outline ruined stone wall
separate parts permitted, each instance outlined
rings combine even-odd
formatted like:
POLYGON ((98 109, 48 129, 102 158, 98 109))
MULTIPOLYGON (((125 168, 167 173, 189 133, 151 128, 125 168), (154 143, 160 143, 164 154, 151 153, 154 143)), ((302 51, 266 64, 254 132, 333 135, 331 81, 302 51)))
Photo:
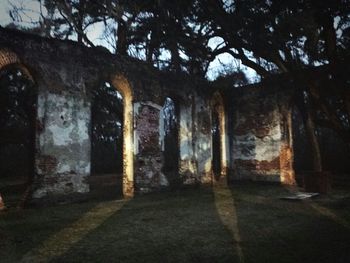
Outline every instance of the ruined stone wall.
POLYGON ((202 116, 197 125, 197 111, 205 112, 207 106, 204 98, 198 98, 198 91, 202 86, 185 77, 159 72, 142 62, 115 56, 102 50, 83 47, 74 42, 46 39, 12 30, 0 29, 0 50, 7 54, 0 62, 20 63, 31 73, 38 88, 38 106, 36 140, 36 171, 33 196, 38 198, 54 195, 89 191, 88 178, 90 174, 91 90, 103 81, 109 81, 124 96, 124 139, 123 192, 125 196, 132 196, 134 191, 147 192, 167 187, 169 183, 162 171, 164 165, 163 146, 164 135, 161 112, 166 97, 174 98, 177 102, 179 109, 179 149, 180 153, 179 170, 179 177, 186 184, 195 183, 201 180, 197 173, 209 175, 208 156, 197 153, 203 152, 201 141, 205 140, 202 126, 208 126, 208 117, 202 116))
POLYGON ((210 99, 198 93, 192 92, 187 95, 186 103, 183 103, 180 108, 180 163, 179 172, 183 179, 183 183, 187 184, 210 183, 212 179, 212 168, 211 157, 212 153, 211 148, 211 117, 210 99))
POLYGON ((38 198, 52 195, 78 192, 82 193, 90 191, 87 181, 90 170, 90 103, 86 83, 88 74, 84 69, 83 63, 76 59, 73 51, 69 56, 69 45, 56 46, 59 43, 51 43, 42 39, 26 37, 11 31, 2 31, 0 44, 3 49, 9 49, 19 57, 19 63, 30 72, 37 86, 38 97, 37 103, 35 175, 33 189, 33 197, 38 198))
POLYGON ((197 95, 195 102, 195 139, 195 158, 197 166, 197 172, 200 182, 207 184, 212 182, 212 154, 211 131, 211 109, 210 100, 197 95))
POLYGON ((33 196, 37 198, 52 194, 76 192, 88 192, 87 176, 90 174, 90 147, 91 147, 89 134, 90 120, 90 103, 80 96, 73 96, 69 94, 56 94, 50 93, 40 90, 38 100, 37 124, 39 128, 37 135, 38 145, 37 149, 36 166, 37 176, 36 180, 37 184, 33 196))
MULTIPOLYGON (((212 172, 212 125, 213 95, 216 90, 209 92, 208 83, 184 76, 161 72, 142 62, 112 55, 102 50, 83 47, 74 42, 46 39, 10 30, 0 29, 0 63, 19 63, 30 73, 38 87, 38 100, 36 136, 36 172, 33 188, 33 196, 39 198, 54 195, 89 191, 88 178, 90 174, 91 148, 91 91, 103 81, 109 81, 124 97, 123 160, 123 196, 133 196, 134 192, 148 192, 168 187, 173 178, 169 178, 163 173, 164 161, 164 130, 162 108, 167 97, 176 101, 178 116, 179 155, 178 178, 183 184, 211 183, 213 179, 212 172)), ((230 170, 230 179, 239 180, 247 179, 268 181, 293 182, 291 135, 289 127, 290 116, 284 93, 273 92, 265 93, 257 87, 246 87, 239 90, 224 92, 219 102, 220 108, 222 139, 222 175, 226 176, 226 169, 230 170)))
POLYGON ((168 186, 169 183, 162 172, 163 159, 162 156, 162 147, 163 139, 162 132, 163 128, 161 114, 161 107, 150 102, 139 102, 134 104, 135 122, 135 155, 136 159, 135 168, 135 186, 138 191, 143 192, 148 192, 158 188, 168 186))
POLYGON ((293 153, 292 152, 290 112, 288 105, 290 97, 290 92, 273 87, 258 85, 243 87, 230 94, 231 99, 228 103, 229 121, 228 136, 229 134, 230 163, 229 167, 230 173, 230 180, 246 180, 276 182, 280 182, 290 184, 294 184, 294 174, 292 164, 293 153))

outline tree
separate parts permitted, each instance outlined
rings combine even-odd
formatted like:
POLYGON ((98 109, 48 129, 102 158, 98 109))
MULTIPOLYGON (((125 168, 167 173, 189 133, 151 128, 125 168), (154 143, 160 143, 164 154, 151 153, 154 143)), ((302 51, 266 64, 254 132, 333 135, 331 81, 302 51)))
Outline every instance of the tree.
POLYGON ((317 172, 322 170, 320 151, 315 133, 316 123, 335 128, 341 135, 349 134, 349 88, 344 79, 340 80, 337 73, 344 58, 349 58, 349 44, 348 37, 350 25, 350 2, 346 0, 327 1, 305 0, 292 1, 254 0, 217 1, 213 0, 204 0, 198 12, 198 20, 209 25, 214 34, 223 40, 222 44, 213 51, 212 56, 227 52, 263 77, 267 77, 277 73, 286 73, 295 81, 297 102, 303 114, 308 136, 312 146, 314 159, 314 168, 317 172), (320 65, 329 65, 327 72, 329 76, 337 77, 336 81, 328 81, 328 89, 312 78, 305 78, 305 70, 320 65))
MULTIPOLYGON (((15 182, 17 192, 23 185, 26 189, 19 201, 19 207, 27 201, 28 195, 31 190, 31 185, 34 175, 35 142, 36 98, 37 100, 35 85, 31 78, 17 65, 10 65, 1 70, 0 75, 0 159, 0 170, 1 180, 6 179, 15 182)), ((2 194, 6 194, 14 189, 8 189, 4 188, 2 194)), ((0 211, 3 203, 0 193, 0 211)))
MULTIPOLYGON (((127 38, 128 29, 133 21, 135 12, 135 6, 130 1, 122 0, 105 0, 101 1, 87 0, 37 0, 40 4, 39 17, 39 21, 32 21, 33 26, 26 29, 44 36, 62 39, 75 39, 78 43, 90 46, 95 46, 93 40, 89 39, 88 34, 89 29, 101 22, 104 26, 105 32, 104 38, 110 45, 114 47, 116 53, 125 55, 128 47, 127 38), (116 43, 111 43, 111 38, 116 43)), ((28 10, 22 6, 13 5, 10 15, 15 22, 20 22, 28 10)))
POLYGON ((103 82, 94 89, 92 91, 91 120, 91 172, 96 174, 103 173, 118 173, 122 171, 123 155, 122 145, 123 139, 122 130, 123 132, 123 102, 121 94, 108 82, 103 82))
POLYGON ((201 0, 179 1, 153 0, 148 1, 106 0, 101 1, 85 0, 37 0, 48 10, 47 15, 42 15, 42 27, 49 30, 54 37, 66 38, 76 34, 78 42, 91 46, 95 45, 87 36, 86 30, 93 24, 102 23, 108 28, 104 37, 115 39, 115 53, 124 56, 128 55, 141 56, 144 52, 144 59, 159 68, 204 77, 211 62, 220 54, 227 53, 248 67, 253 68, 263 79, 278 73, 287 74, 294 82, 296 103, 302 112, 315 157, 315 170, 322 170, 315 129, 316 125, 331 127, 348 142, 350 111, 350 98, 346 72, 340 71, 350 58, 350 0, 201 0), (316 81, 320 66, 325 68, 324 74, 332 78, 322 82, 316 81), (221 43, 214 47, 208 44, 212 38, 222 39, 221 43), (311 77, 305 78, 306 72, 311 77))
POLYGON ((346 38, 336 35, 336 30, 340 28, 348 30, 350 20, 349 15, 350 5, 348 0, 325 1, 307 0, 290 1, 286 0, 277 1, 269 0, 248 0, 224 1, 206 0, 201 2, 201 7, 198 11, 198 21, 209 25, 215 36, 222 38, 223 42, 221 46, 216 49, 213 55, 220 54, 226 52, 241 60, 243 64, 256 70, 258 74, 265 76, 279 72, 289 72, 303 68, 336 61, 339 54, 346 52, 346 38), (333 26, 336 18, 338 22, 337 27, 333 26))
POLYGON ((133 44, 138 45, 144 45, 146 53, 146 60, 159 65, 163 62, 158 60, 162 50, 168 51, 170 55, 170 60, 166 62, 166 68, 178 72, 184 71, 190 74, 194 74, 204 77, 209 64, 208 55, 209 50, 207 45, 210 38, 205 30, 205 25, 198 24, 195 19, 194 11, 198 6, 198 1, 178 1, 174 2, 162 0, 160 1, 147 1, 148 5, 144 5, 137 19, 137 23, 133 29, 131 39, 133 44))

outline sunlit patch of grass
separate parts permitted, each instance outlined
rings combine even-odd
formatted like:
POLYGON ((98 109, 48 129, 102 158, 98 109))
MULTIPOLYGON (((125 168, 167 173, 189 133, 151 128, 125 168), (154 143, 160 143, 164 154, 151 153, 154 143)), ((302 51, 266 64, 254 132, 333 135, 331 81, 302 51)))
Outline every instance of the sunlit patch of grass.
POLYGON ((34 209, 26 209, 22 211, 11 211, 0 215, 0 249, 1 262, 18 262, 23 258, 30 262, 215 262, 349 262, 350 254, 350 230, 343 224, 349 220, 349 206, 342 204, 338 205, 337 197, 331 198, 322 196, 305 202, 291 202, 278 199, 282 194, 289 194, 287 190, 276 185, 238 184, 228 187, 194 189, 168 193, 159 193, 139 196, 126 202, 109 201, 89 202, 34 209), (314 209, 311 205, 322 207, 321 211, 314 209))
POLYGON ((227 185, 214 185, 213 189, 217 210, 220 217, 224 226, 226 226, 228 230, 232 233, 234 243, 234 247, 237 252, 239 262, 244 262, 244 256, 243 251, 241 245, 241 237, 239 232, 238 221, 237 213, 235 205, 235 201, 231 192, 227 185))
POLYGON ((112 201, 99 204, 94 207, 86 213, 82 215, 82 217, 68 226, 51 236, 36 248, 25 254, 21 261, 22 262, 49 262, 53 258, 60 256, 69 250, 72 246, 83 238, 91 231, 98 227, 107 219, 113 214, 122 208, 125 202, 118 202, 112 201))
POLYGON ((327 208, 315 203, 310 203, 310 206, 324 216, 327 217, 332 220, 341 225, 349 230, 350 230, 350 225, 349 221, 346 220, 341 217, 334 212, 327 208))

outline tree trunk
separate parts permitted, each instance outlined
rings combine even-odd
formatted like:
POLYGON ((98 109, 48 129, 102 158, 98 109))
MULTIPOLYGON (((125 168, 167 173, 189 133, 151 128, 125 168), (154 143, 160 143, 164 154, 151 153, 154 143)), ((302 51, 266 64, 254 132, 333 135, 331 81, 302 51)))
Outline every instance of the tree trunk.
POLYGON ((315 121, 313 113, 312 102, 311 94, 309 92, 307 98, 304 97, 306 90, 300 90, 297 95, 296 102, 301 113, 305 130, 307 139, 311 148, 311 151, 313 163, 313 170, 316 172, 322 172, 322 164, 321 153, 318 140, 316 134, 316 128, 315 121))
POLYGON ((148 43, 146 58, 146 61, 150 63, 152 63, 153 59, 153 54, 156 47, 156 41, 157 41, 156 39, 157 35, 156 33, 152 31, 151 34, 150 39, 148 43))
POLYGON ((305 113, 304 124, 306 132, 307 137, 310 144, 313 162, 313 167, 314 171, 319 172, 323 171, 322 170, 322 164, 321 153, 318 140, 316 135, 315 133, 316 129, 314 120, 312 114, 308 108, 305 113))
POLYGON ((172 42, 169 47, 171 55, 171 66, 175 71, 176 72, 181 72, 180 62, 180 58, 176 42, 172 42))
POLYGON ((118 55, 125 56, 127 55, 127 26, 125 22, 121 19, 120 18, 118 22, 117 35, 117 49, 116 51, 118 55))

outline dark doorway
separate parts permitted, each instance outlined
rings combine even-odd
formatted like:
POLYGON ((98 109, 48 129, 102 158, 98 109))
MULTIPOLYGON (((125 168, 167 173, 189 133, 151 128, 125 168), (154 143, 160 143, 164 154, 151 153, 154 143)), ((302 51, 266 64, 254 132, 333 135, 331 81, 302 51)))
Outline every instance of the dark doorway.
POLYGON ((107 195, 111 197, 118 197, 122 195, 123 160, 123 99, 121 94, 108 82, 104 82, 93 91, 92 104, 92 129, 91 166, 90 189, 93 194, 95 192, 99 195, 103 196, 107 195))
POLYGON ((171 187, 176 187, 181 184, 181 180, 179 176, 178 170, 179 164, 179 149, 178 118, 179 112, 177 107, 175 101, 168 97, 167 97, 164 104, 163 109, 164 133, 164 149, 163 153, 164 159, 163 172, 167 178, 171 187))
POLYGON ((5 68, 0 73, 0 191, 7 207, 22 206, 30 195, 30 189, 34 174, 35 148, 35 127, 37 94, 35 84, 30 76, 20 67, 14 65, 5 68))
POLYGON ((212 163, 214 178, 219 181, 221 174, 222 167, 221 166, 221 135, 220 124, 219 113, 217 109, 216 108, 215 106, 212 112, 212 163))

